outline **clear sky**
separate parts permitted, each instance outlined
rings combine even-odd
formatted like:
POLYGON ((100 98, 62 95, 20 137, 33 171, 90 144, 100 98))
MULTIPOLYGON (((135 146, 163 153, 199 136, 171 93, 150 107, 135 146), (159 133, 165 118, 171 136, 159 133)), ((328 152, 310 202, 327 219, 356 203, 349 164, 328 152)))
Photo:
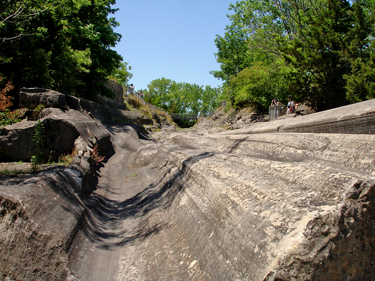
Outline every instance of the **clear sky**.
POLYGON ((129 83, 133 83, 136 90, 146 89, 148 84, 153 80, 164 77, 175 81, 214 87, 221 85, 222 81, 213 77, 208 71, 221 69, 214 56, 217 51, 214 41, 217 35, 224 36, 225 28, 230 22, 226 15, 231 12, 228 8, 230 4, 236 2, 231 0, 132 0, 117 0, 117 4, 112 7, 121 9, 113 15, 121 25, 114 31, 122 35, 122 39, 115 49, 132 68, 133 77, 129 83))

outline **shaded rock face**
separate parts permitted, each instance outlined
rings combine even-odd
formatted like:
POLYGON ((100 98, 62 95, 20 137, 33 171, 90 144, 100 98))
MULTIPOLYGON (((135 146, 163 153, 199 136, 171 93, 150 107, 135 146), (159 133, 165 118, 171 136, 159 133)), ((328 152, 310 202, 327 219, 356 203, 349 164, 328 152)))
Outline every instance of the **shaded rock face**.
POLYGON ((50 235, 38 231, 38 227, 27 217, 25 210, 19 202, 15 202, 6 198, 0 197, 0 209, 1 213, 0 217, 1 221, 0 228, 0 240, 2 244, 0 251, 0 277, 3 281, 7 276, 11 280, 34 280, 41 277, 53 280, 63 280, 69 275, 65 265, 67 258, 61 245, 61 241, 55 239, 51 239, 50 235), (18 271, 20 267, 24 268, 23 272, 18 271), (11 239, 11 237, 17 237, 17 239, 11 239), (5 269, 3 265, 7 265, 5 269), (15 274, 12 272, 18 272, 15 274))
POLYGON ((39 173, 37 177, 26 175, 0 182, 0 280, 66 280, 71 274, 67 267, 68 257, 66 252, 84 214, 84 207, 77 194, 81 184, 80 178, 85 174, 74 166, 68 168, 56 167, 39 173))
POLYGON ((48 158, 52 151, 53 155, 70 154, 74 148, 74 144, 77 138, 81 136, 85 142, 94 144, 99 142, 102 148, 103 154, 109 153, 112 149, 110 141, 110 135, 100 123, 84 113, 74 110, 63 111, 56 108, 45 109, 41 114, 44 117, 37 121, 30 121, 17 123, 9 126, 3 127, 0 132, 0 145, 1 159, 11 161, 29 161, 34 152, 34 146, 32 141, 38 121, 43 124, 44 144, 42 152, 48 158))
POLYGON ((22 108, 26 108, 33 109, 40 105, 47 107, 56 107, 64 109, 67 109, 67 104, 65 95, 55 91, 42 88, 21 88, 19 95, 19 106, 22 108))
POLYGON ((114 94, 115 96, 115 100, 104 97, 101 98, 105 100, 105 101, 110 102, 117 106, 118 107, 123 108, 124 106, 124 91, 123 86, 115 81, 109 80, 105 82, 106 87, 110 89, 114 94))

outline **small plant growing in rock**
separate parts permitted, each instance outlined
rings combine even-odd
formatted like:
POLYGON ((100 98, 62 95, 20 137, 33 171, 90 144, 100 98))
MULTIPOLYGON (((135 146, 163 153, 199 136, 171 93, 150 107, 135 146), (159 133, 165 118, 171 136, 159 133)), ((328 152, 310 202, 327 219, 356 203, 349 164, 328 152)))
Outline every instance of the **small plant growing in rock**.
POLYGON ((39 170, 39 165, 43 163, 44 157, 42 149, 44 145, 45 141, 44 142, 45 137, 44 128, 43 124, 39 121, 38 121, 35 128, 34 134, 32 140, 32 142, 34 146, 33 154, 30 160, 31 166, 32 171, 35 172, 39 170))
POLYGON ((77 156, 77 151, 74 149, 73 149, 71 154, 64 154, 59 157, 58 162, 60 164, 66 166, 70 165, 73 160, 73 158, 76 154, 77 156))
MULTIPOLYGON (((8 96, 8 92, 15 88, 14 87, 10 81, 8 81, 4 89, 1 90, 0 95, 0 127, 10 125, 18 122, 22 120, 18 119, 19 112, 18 110, 14 111, 10 111, 9 109, 13 104, 13 98, 12 96, 8 96)), ((0 83, 2 79, 0 76, 0 83)))
MULTIPOLYGON (((13 97, 12 96, 8 96, 8 92, 9 92, 14 89, 14 86, 13 86, 11 81, 8 81, 5 87, 5 88, 2 89, 0 95, 0 111, 5 111, 5 110, 10 108, 13 104, 12 99, 13 101, 13 97)), ((1 82, 3 78, 1 76, 0 78, 0 82, 1 82)))
POLYGON ((93 147, 91 153, 90 151, 90 156, 89 160, 90 164, 98 164, 104 160, 105 158, 105 156, 101 156, 99 155, 98 146, 96 143, 93 147))

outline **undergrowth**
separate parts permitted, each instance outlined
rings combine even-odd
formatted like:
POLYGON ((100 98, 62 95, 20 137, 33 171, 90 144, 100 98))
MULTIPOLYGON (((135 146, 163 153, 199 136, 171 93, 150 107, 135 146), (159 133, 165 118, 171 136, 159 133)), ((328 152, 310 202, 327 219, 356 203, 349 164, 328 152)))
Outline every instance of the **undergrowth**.
POLYGON ((95 144, 92 149, 90 153, 90 155, 89 160, 88 160, 91 165, 95 165, 100 163, 101 162, 105 159, 105 156, 100 156, 98 148, 98 144, 95 144))
POLYGON ((43 163, 44 159, 44 154, 42 150, 43 147, 45 143, 45 140, 46 136, 44 132, 44 125, 40 122, 42 121, 38 121, 35 127, 34 136, 33 134, 32 142, 34 146, 33 153, 30 160, 31 168, 32 171, 35 172, 39 170, 39 165, 43 163))
MULTIPOLYGON (((19 114, 19 110, 11 111, 10 109, 13 105, 13 97, 8 95, 10 91, 14 89, 14 86, 13 86, 11 81, 8 81, 5 86, 6 87, 2 89, 0 93, 0 127, 1 127, 13 124, 21 121, 22 120, 18 118, 19 114)), ((1 76, 0 79, 0 83, 2 79, 2 77, 1 76)))

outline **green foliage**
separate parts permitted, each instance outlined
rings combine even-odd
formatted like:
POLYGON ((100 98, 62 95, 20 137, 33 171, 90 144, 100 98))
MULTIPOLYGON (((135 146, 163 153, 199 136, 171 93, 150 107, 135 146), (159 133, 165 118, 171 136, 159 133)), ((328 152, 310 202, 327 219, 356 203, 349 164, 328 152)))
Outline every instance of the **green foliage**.
POLYGON ((215 42, 218 48, 217 61, 222 65, 219 72, 212 72, 214 76, 225 80, 226 96, 233 106, 249 103, 254 103, 264 107, 275 97, 285 99, 286 94, 292 94, 294 99, 302 102, 307 101, 318 111, 374 97, 374 84, 375 80, 374 65, 374 15, 375 1, 323 0, 242 0, 230 5, 233 14, 228 16, 231 21, 223 38, 218 36, 215 42))
POLYGON ((183 83, 179 83, 163 77, 152 81, 150 83, 147 90, 144 90, 144 100, 149 103, 153 104, 162 108, 171 113, 210 112, 215 110, 219 103, 219 97, 221 96, 222 92, 221 88, 213 88, 209 86, 204 87, 196 84, 183 83))
POLYGON ((45 109, 45 106, 41 104, 37 106, 33 111, 37 113, 38 113, 44 109, 45 109))
POLYGON ((36 124, 32 141, 34 147, 33 152, 33 154, 30 161, 32 169, 35 173, 39 168, 39 165, 43 163, 44 161, 44 156, 43 149, 42 149, 45 143, 45 140, 46 136, 44 130, 44 125, 40 122, 42 121, 38 121, 36 124))
POLYGON ((276 61, 276 62, 265 65, 261 62, 254 63, 250 68, 247 68, 242 71, 234 78, 230 82, 232 89, 236 94, 233 106, 242 107, 242 105, 249 105, 254 107, 261 111, 267 111, 269 105, 269 101, 274 98, 278 98, 278 100, 286 100, 288 93, 288 86, 287 82, 292 70, 286 66, 281 60, 276 61))
POLYGON ((117 11, 110 6, 115 4, 115 0, 84 0, 72 1, 68 0, 54 1, 24 0, 26 1, 10 1, 0 10, 2 21, 0 21, 0 38, 6 38, 0 41, 0 62, 2 66, 1 71, 4 77, 8 80, 12 79, 16 89, 27 86, 51 88, 64 93, 73 94, 87 98, 91 98, 99 93, 109 96, 112 94, 103 84, 107 77, 115 74, 121 66, 121 56, 112 49, 122 37, 113 30, 119 24, 109 16, 117 11), (7 18, 12 20, 3 20, 7 18))
POLYGON ((227 81, 232 77, 237 75, 241 71, 245 68, 250 66, 252 61, 252 57, 248 47, 247 39, 248 35, 246 30, 235 24, 226 27, 226 32, 224 37, 217 35, 215 40, 215 44, 219 51, 215 55, 217 62, 221 64, 221 71, 211 71, 210 73, 214 75, 214 77, 227 81))
POLYGON ((29 171, 27 170, 9 169, 2 169, 4 170, 0 170, 0 176, 17 176, 23 174, 29 173, 29 171))
POLYGON ((128 84, 129 80, 133 77, 133 74, 129 72, 131 70, 131 66, 130 65, 129 67, 127 62, 121 62, 119 67, 117 68, 113 74, 108 77, 108 78, 116 81, 122 85, 122 86, 126 87, 130 86, 128 84))
POLYGON ((0 111, 0 127, 1 127, 13 124, 21 121, 22 120, 18 118, 19 112, 19 110, 11 111, 8 109, 4 110, 6 111, 0 111))
POLYGON ((71 154, 64 154, 59 156, 58 160, 58 164, 66 166, 70 165, 73 160, 74 156, 77 155, 77 151, 73 149, 71 154))

